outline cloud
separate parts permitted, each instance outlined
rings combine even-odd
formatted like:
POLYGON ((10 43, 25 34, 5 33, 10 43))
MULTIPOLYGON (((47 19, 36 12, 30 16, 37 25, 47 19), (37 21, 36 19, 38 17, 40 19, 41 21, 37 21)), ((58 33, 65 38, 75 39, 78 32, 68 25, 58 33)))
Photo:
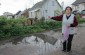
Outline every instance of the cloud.
POLYGON ((77 0, 58 0, 60 4, 63 2, 64 2, 64 10, 66 6, 71 6, 71 4, 75 1, 77 0))
MULTIPOLYGON (((0 15, 1 15, 5 12, 10 12, 14 14, 15 13, 20 10, 24 10, 24 9, 32 7, 33 5, 34 4, 42 0, 0 0, 1 5, 0 8, 0 15)), ((76 0, 57 0, 60 2, 60 5, 62 1, 64 1, 65 6, 69 5, 74 1, 76 0)))
POLYGON ((8 12, 15 13, 19 10, 23 10, 32 6, 31 5, 30 3, 29 5, 30 2, 29 0, 0 0, 1 5, 0 8, 0 14, 5 13, 3 12, 8 12), (28 6, 27 3, 28 3, 29 4, 28 6))

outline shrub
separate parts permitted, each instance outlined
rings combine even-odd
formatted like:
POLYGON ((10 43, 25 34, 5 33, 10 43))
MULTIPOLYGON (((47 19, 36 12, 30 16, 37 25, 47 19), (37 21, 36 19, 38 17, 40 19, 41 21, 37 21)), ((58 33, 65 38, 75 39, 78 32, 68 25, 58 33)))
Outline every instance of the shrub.
POLYGON ((5 17, 0 17, 0 40, 12 38, 15 38, 12 36, 21 36, 26 35, 32 33, 41 32, 46 30, 55 29, 61 27, 61 22, 51 21, 44 21, 42 20, 38 21, 32 25, 30 26, 25 25, 25 23, 27 19, 22 18, 14 19, 8 19, 5 17))

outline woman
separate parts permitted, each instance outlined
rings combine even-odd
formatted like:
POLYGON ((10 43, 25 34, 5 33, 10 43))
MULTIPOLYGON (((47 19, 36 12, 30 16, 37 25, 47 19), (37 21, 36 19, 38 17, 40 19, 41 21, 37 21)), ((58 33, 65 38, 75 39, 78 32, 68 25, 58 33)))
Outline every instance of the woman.
POLYGON ((59 16, 51 17, 51 19, 53 19, 53 20, 62 21, 62 33, 65 41, 63 42, 63 50, 62 51, 64 51, 64 52, 70 52, 71 51, 72 40, 75 32, 75 28, 78 24, 76 17, 74 16, 74 14, 72 14, 72 8, 68 6, 68 7, 66 7, 66 9, 65 9, 65 14, 59 16), (66 37, 66 34, 68 33, 68 35, 67 35, 68 37, 66 37), (67 30, 67 33, 66 30, 67 30), (64 36, 65 36, 65 37, 64 36), (65 37, 66 37, 66 38, 65 37))

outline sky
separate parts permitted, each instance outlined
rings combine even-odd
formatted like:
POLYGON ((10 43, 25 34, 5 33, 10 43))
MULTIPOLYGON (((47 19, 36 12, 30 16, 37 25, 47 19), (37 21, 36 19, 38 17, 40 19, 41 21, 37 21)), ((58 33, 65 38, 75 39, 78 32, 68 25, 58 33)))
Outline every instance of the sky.
MULTIPOLYGON (((14 14, 20 10, 22 11, 26 9, 27 8, 31 8, 33 5, 34 4, 42 0, 0 0, 1 5, 0 6, 0 15, 1 15, 5 12, 10 12, 14 14), (34 1, 34 2, 33 3, 33 1, 34 1)), ((70 6, 75 0, 59 0, 57 1, 61 4, 63 1, 64 3, 64 9, 66 6, 70 6)))

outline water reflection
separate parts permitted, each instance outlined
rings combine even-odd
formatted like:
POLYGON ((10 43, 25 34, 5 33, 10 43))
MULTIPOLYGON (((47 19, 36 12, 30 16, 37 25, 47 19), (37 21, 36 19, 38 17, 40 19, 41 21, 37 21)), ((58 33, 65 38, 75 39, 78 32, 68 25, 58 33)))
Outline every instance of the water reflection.
POLYGON ((45 42, 47 42, 53 45, 56 43, 57 39, 53 37, 42 34, 33 34, 35 35, 31 35, 27 37, 20 37, 15 39, 11 41, 12 43, 12 44, 16 45, 20 43, 20 42, 26 44, 35 44, 41 42, 47 43, 45 42))
POLYGON ((36 45, 38 42, 38 45, 41 41, 42 43, 45 42, 41 39, 35 36, 30 36, 32 37, 27 37, 23 38, 22 43, 27 44, 31 44, 36 45))

